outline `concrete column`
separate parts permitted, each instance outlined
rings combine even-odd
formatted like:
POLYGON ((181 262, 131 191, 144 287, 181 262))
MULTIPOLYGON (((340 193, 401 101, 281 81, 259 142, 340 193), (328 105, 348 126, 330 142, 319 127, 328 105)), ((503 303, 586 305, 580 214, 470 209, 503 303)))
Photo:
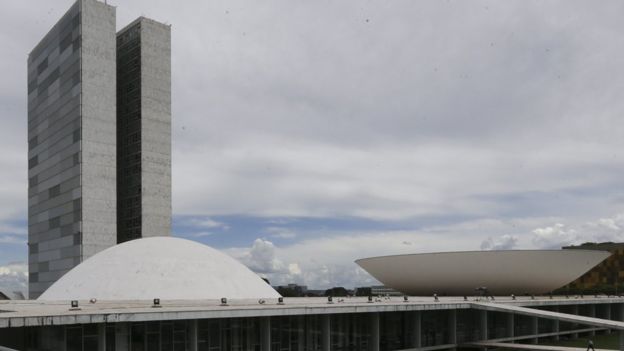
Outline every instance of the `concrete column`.
MULTIPOLYGON (((578 305, 573 305, 572 314, 577 315, 579 314, 579 309, 578 305)), ((579 336, 578 333, 574 333, 569 335, 572 337, 570 338, 574 339, 578 339, 579 336)), ((576 323, 572 323, 572 328, 574 329, 578 329, 579 327, 580 326, 576 323)))
POLYGON ((97 325, 98 337, 98 351, 106 351, 106 324, 104 323, 100 323, 97 325))
MULTIPOLYGON (((604 308, 605 312, 604 319, 606 319, 611 320, 612 318, 612 310, 611 312, 612 305, 610 304, 604 304, 604 308)), ((611 329, 607 329, 605 332, 605 334, 609 334, 611 333, 611 329)))
MULTIPOLYGON (((531 317, 531 333, 532 335, 536 335, 539 333, 538 324, 538 318, 536 317, 531 317)), ((532 339, 531 338, 531 343, 536 344, 538 343, 538 338, 536 337, 532 339)))
POLYGON ((189 330, 189 347, 190 351, 197 351, 198 349, 198 331, 197 320, 192 320, 190 321, 189 330))
POLYGON ((512 313, 508 313, 507 316, 507 320, 506 324, 507 334, 508 337, 514 337, 515 335, 515 326, 514 321, 515 315, 512 313))
POLYGON ((129 325, 126 323, 115 323, 115 351, 129 351, 129 325))
POLYGON ((305 316, 302 315, 297 318, 298 341, 298 349, 301 350, 305 350, 305 316))
POLYGON ((457 344, 457 310, 453 309, 449 311, 448 326, 448 334, 449 338, 448 343, 451 344, 457 344))
POLYGON ((419 311, 414 311, 413 313, 412 311, 413 331, 413 337, 412 342, 411 344, 413 348, 420 348, 422 345, 421 319, 421 312, 419 311))
POLYGON ((624 330, 620 330, 619 333, 619 349, 620 351, 624 351, 624 330))
MULTIPOLYGON (((557 333, 553 338, 558 341, 560 338, 558 333, 560 332, 560 321, 558 320, 553 320, 552 323, 552 328, 554 333, 557 333)), ((554 312, 559 312, 559 308, 558 306, 554 306, 554 312)))
POLYGON ((379 351, 380 343, 380 334, 379 317, 379 313, 371 313, 370 315, 371 333, 371 346, 370 350, 373 351, 379 351))
POLYGON ((322 351, 330 351, 331 347, 331 332, 330 319, 330 315, 326 314, 321 316, 321 322, 322 326, 321 327, 322 331, 321 336, 322 351))
MULTIPOLYGON (((591 317, 595 317, 596 315, 596 309, 594 304, 592 304, 588 306, 589 308, 589 316, 591 317)), ((590 334, 590 336, 595 336, 596 334, 596 332, 595 331, 591 331, 590 334)))
POLYGON ((480 312, 479 310, 480 316, 480 336, 481 340, 487 340, 488 338, 488 328, 487 311, 483 310, 481 310, 480 312))
POLYGON ((270 317, 263 317, 261 320, 261 326, 260 324, 261 334, 261 350, 264 351, 270 351, 271 349, 271 332, 270 317))

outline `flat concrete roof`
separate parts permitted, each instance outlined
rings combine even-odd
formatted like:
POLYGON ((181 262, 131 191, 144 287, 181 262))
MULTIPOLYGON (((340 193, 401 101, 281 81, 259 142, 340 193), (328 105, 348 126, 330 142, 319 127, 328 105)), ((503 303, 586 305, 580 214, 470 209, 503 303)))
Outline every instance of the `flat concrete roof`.
MULTIPOLYGON (((70 301, 41 301, 33 300, 11 301, 0 301, 0 328, 31 326, 62 325, 93 323, 135 322, 144 321, 247 317, 355 313, 437 310, 450 309, 464 309, 473 308, 475 304, 484 304, 485 300, 471 297, 465 302, 463 297, 440 297, 437 303, 433 297, 409 297, 407 303, 400 297, 375 298, 370 304, 367 297, 334 297, 331 305, 325 297, 311 298, 286 298, 283 305, 277 304, 277 299, 266 299, 262 305, 258 300, 228 300, 227 306, 222 306, 220 300, 160 300, 160 307, 152 307, 152 300, 132 301, 97 301, 93 303, 86 301, 79 301, 79 310, 70 310, 70 301)), ((569 297, 537 297, 533 298, 522 296, 514 300, 510 297, 495 297, 494 301, 490 300, 487 304, 527 307, 558 305, 624 303, 624 298, 614 297, 569 297)))
MULTIPOLYGON (((463 347, 467 347, 482 348, 486 347, 502 349, 534 350, 557 351, 586 351, 586 347, 580 348, 571 347, 553 346, 546 345, 526 344, 511 343, 493 342, 484 341, 482 342, 474 342, 470 343, 462 344, 463 347)), ((596 348, 595 351, 614 351, 610 349, 600 349, 596 348)))

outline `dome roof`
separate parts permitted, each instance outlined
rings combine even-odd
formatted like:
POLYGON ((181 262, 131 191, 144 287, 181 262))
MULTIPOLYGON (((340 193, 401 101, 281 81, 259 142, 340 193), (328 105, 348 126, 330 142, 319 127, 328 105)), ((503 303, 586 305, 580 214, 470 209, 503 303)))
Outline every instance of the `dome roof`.
POLYGON ((412 295, 430 295, 434 294, 459 296, 475 294, 475 288, 486 287, 491 294, 502 295, 531 293, 535 294, 548 293, 574 280, 611 255, 611 253, 604 251, 573 249, 575 250, 517 250, 450 252, 398 255, 367 258, 356 260, 356 263, 385 285, 401 292, 412 295))
POLYGON ((240 298, 276 298, 280 296, 271 286, 242 264, 229 256, 201 243, 173 237, 153 237, 129 241, 109 248, 89 258, 64 275, 40 296, 39 300, 99 299, 104 300, 179 299, 218 299, 222 297, 233 299, 240 298))

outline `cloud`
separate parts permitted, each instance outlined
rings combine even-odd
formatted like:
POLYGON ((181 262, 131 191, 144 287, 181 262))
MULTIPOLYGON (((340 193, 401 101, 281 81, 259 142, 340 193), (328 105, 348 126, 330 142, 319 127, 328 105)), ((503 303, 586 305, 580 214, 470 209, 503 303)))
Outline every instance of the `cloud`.
POLYGON ((569 245, 577 242, 579 238, 577 231, 571 228, 566 228, 565 224, 557 223, 554 225, 533 230, 533 243, 538 247, 546 249, 556 249, 562 246, 569 245))
POLYGON ((288 228, 280 227, 269 227, 264 230, 271 236, 271 237, 285 239, 292 239, 296 237, 297 237, 297 233, 293 230, 288 228))
POLYGON ((519 239, 515 236, 511 235, 504 235, 500 237, 495 239, 489 237, 483 241, 480 246, 481 250, 510 250, 515 248, 519 239))
POLYGON ((285 265, 280 260, 276 258, 275 247, 272 242, 258 238, 254 242, 251 248, 246 255, 241 258, 248 267, 258 273, 268 274, 283 273, 285 272, 285 265))
POLYGON ((23 236, 9 235, 0 234, 0 244, 24 244, 24 246, 27 242, 26 240, 23 236))
POLYGON ((26 263, 22 262, 15 262, 0 266, 0 290, 8 291, 11 292, 15 291, 26 292, 28 284, 28 267, 26 263))
POLYGON ((532 231, 533 236, 532 241, 537 247, 544 248, 558 248, 568 245, 577 245, 586 242, 620 242, 624 241, 624 214, 618 214, 611 217, 607 217, 574 225, 567 225, 560 223, 536 229, 532 231))
MULTIPOLYGON (((624 209, 622 113, 624 102, 620 97, 624 79, 620 59, 624 53, 621 41, 623 2, 499 2, 423 1, 302 3, 296 4, 278 0, 213 2, 193 1, 182 7, 166 0, 135 0, 117 8, 119 27, 142 14, 172 24, 173 144, 173 214, 197 218, 184 233, 201 239, 237 225, 214 220, 217 216, 264 217, 267 223, 251 232, 278 242, 278 247, 267 241, 230 251, 248 254, 252 266, 290 280, 291 272, 314 285, 361 284, 371 279, 351 261, 359 256, 432 250, 477 249, 481 247, 551 247, 590 240, 622 240, 622 219, 614 217, 592 220, 624 209), (309 233, 288 220, 293 217, 322 219, 351 218, 387 224, 388 230, 325 227, 309 233), (420 222, 444 216, 448 222, 435 225, 420 222), (284 229, 265 232, 265 226, 284 229), (518 241, 500 237, 502 232, 518 241)), ((4 50, 0 88, 1 148, 0 227, 27 219, 27 176, 25 56, 74 1, 64 0, 44 8, 38 2, 18 1, 4 3, 0 32, 4 50)), ((1 231, 0 253, 11 260, 27 225, 1 231)))
POLYGON ((214 234, 212 232, 204 231, 203 231, 201 232, 192 233, 191 235, 196 238, 201 238, 211 236, 214 234))
POLYGON ((187 220, 185 224, 191 226, 201 228, 212 229, 219 228, 217 229, 227 230, 230 228, 227 224, 220 222, 214 220, 209 218, 192 218, 188 220, 187 220))

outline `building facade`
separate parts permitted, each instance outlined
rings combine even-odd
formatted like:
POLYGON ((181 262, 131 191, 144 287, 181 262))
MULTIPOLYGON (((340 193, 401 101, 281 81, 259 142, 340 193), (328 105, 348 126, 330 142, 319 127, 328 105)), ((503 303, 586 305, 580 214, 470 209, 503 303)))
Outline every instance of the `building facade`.
MULTIPOLYGON (((498 349, 528 348, 532 345, 547 344, 563 339, 592 339, 596 335, 619 331, 620 350, 624 349, 624 299, 618 298, 552 299, 548 297, 523 298, 497 297, 496 303, 465 301, 461 298, 442 298, 438 303, 429 298, 410 297, 409 302, 399 298, 370 303, 364 298, 351 298, 341 302, 328 303, 325 298, 285 298, 281 304, 273 299, 261 303, 251 300, 230 300, 225 305, 215 300, 160 301, 156 306, 150 301, 91 303, 82 300, 76 309, 54 302, 49 305, 39 303, 37 315, 26 303, 4 306, 13 311, 0 314, 0 345, 20 350, 101 351, 155 350, 170 351, 234 351, 252 350, 265 351, 316 351, 345 350, 359 351, 484 349, 488 347, 498 349)), ((606 346, 596 342, 597 350, 606 346)))
POLYGON ((35 298, 73 267, 93 255, 120 242, 145 236, 171 235, 171 108, 170 27, 141 17, 117 35, 116 30, 116 8, 95 0, 78 0, 32 51, 28 58, 28 194, 29 298, 35 298), (137 39, 127 45, 122 42, 133 32, 137 39))
POLYGON ((171 227, 171 63, 170 26, 146 18, 140 17, 119 32, 117 36, 117 137, 118 141, 117 156, 117 184, 118 188, 117 209, 118 243, 144 237, 169 235, 171 227))
POLYGON ((116 243, 116 178, 115 167, 116 139, 116 109, 115 8, 93 0, 79 0, 74 5, 32 51, 28 58, 28 151, 29 285, 29 297, 36 297, 70 269, 86 258, 116 243))

